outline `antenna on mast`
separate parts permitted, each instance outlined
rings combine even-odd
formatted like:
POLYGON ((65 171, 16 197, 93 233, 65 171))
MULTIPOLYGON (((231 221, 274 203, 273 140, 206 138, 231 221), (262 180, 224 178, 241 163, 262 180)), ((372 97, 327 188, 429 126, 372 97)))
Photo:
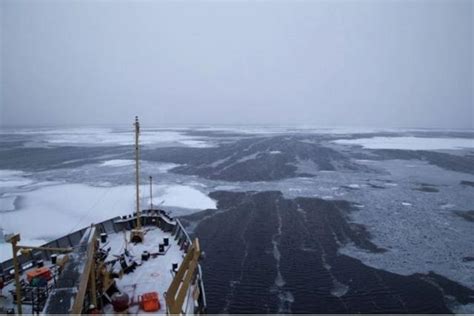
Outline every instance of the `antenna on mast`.
POLYGON ((144 234, 141 228, 140 200, 139 193, 139 185, 140 181, 139 172, 139 162, 140 158, 139 151, 139 142, 140 126, 138 116, 136 116, 134 125, 135 127, 135 154, 136 188, 136 214, 137 220, 136 227, 131 232, 131 242, 143 242, 144 234))

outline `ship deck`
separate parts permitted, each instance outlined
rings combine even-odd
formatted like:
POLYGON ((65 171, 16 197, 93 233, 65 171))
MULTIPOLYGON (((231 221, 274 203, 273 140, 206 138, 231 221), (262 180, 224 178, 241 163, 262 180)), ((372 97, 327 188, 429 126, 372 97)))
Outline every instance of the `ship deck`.
MULTIPOLYGON (((139 306, 139 296, 151 292, 157 292, 159 297, 160 309, 152 314, 163 314, 167 312, 165 297, 167 291, 175 275, 173 264, 180 266, 185 255, 182 242, 182 236, 178 239, 178 233, 171 231, 165 231, 155 225, 147 225, 142 227, 144 232, 144 242, 135 244, 130 242, 130 230, 117 231, 108 234, 106 242, 100 242, 100 249, 108 252, 104 261, 107 265, 108 269, 116 272, 121 276, 115 279, 115 284, 119 291, 127 293, 130 299, 130 304, 128 312, 132 314, 145 313, 139 306), (135 263, 137 268, 126 274, 120 261, 121 257, 126 259, 128 265, 135 263), (164 247, 164 251, 160 252, 159 245, 164 243, 164 238, 168 238, 169 245, 164 247), (151 255, 147 260, 143 260, 142 255, 145 250, 151 255)), ((11 279, 3 290, 4 297, 0 297, 0 305, 6 311, 12 308, 16 308, 12 293, 16 287, 11 279)), ((187 314, 193 314, 197 303, 192 297, 193 289, 189 289, 185 299, 182 310, 187 314)), ((23 266, 23 272, 20 279, 27 283, 26 272, 37 268, 32 266, 23 266)), ((44 260, 44 266, 49 268, 55 274, 58 267, 48 260, 44 260)), ((108 304, 102 307, 105 314, 114 314, 112 304, 108 304)), ((22 304, 24 313, 32 313, 32 304, 22 304)), ((56 275, 48 284, 53 285, 60 275, 56 275)))
MULTIPOLYGON (((117 233, 109 235, 106 243, 100 245, 104 248, 112 247, 105 262, 115 259, 124 253, 126 246, 130 255, 137 264, 136 270, 128 274, 124 274, 121 279, 116 279, 116 284, 119 290, 128 294, 133 303, 130 307, 128 313, 145 313, 138 307, 138 296, 148 292, 157 292, 159 295, 159 299, 161 307, 157 313, 166 313, 166 305, 164 294, 166 292, 174 277, 171 265, 176 264, 180 265, 183 259, 184 252, 170 233, 165 232, 158 228, 148 226, 144 228, 145 234, 143 243, 134 244, 127 242, 130 238, 130 230, 123 233, 117 233), (165 247, 165 253, 159 254, 159 245, 165 238, 169 238, 169 246, 165 247), (151 255, 149 259, 145 261, 142 260, 141 256, 144 251, 148 251, 151 255), (160 255, 153 256, 153 254, 158 254, 160 255)), ((114 312, 110 304, 104 307, 104 312, 109 313, 114 312)))

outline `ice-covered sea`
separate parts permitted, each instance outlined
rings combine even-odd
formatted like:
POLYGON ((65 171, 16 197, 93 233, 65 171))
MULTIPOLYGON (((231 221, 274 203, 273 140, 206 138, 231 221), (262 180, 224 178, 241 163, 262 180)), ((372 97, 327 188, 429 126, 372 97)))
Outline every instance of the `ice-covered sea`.
MULTIPOLYGON (((368 266, 402 275, 433 272, 474 290, 474 165, 470 165, 474 152, 473 131, 338 129, 279 127, 200 127, 198 128, 144 129, 141 136, 144 155, 141 162, 142 178, 140 189, 142 205, 154 204, 170 210, 174 216, 188 215, 202 210, 218 208, 217 201, 207 195, 214 191, 281 191, 286 198, 315 197, 327 200, 346 200, 355 204, 358 210, 347 215, 351 223, 363 225, 371 236, 372 242, 386 251, 375 254, 349 243, 340 246, 339 253, 358 259, 368 266), (153 176, 153 202, 149 197, 148 176, 153 176), (327 157, 331 168, 318 161, 322 156, 327 157), (308 148, 314 144, 318 147, 308 154, 308 148), (269 146, 257 147, 269 140, 269 146), (331 149, 329 153, 317 148, 331 149)), ((38 245, 98 221, 132 212, 135 204, 134 187, 133 133, 127 129, 86 128, 51 129, 0 129, 0 233, 20 232, 23 244, 38 245)), ((11 248, 0 240, 0 261, 11 257, 11 248)), ((474 311, 472 305, 464 304, 457 311, 474 311)))

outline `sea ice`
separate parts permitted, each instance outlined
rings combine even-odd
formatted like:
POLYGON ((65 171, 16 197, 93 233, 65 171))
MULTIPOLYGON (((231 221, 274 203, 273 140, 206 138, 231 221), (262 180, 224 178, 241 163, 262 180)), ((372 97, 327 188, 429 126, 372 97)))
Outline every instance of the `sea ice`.
MULTIPOLYGON (((55 185, 44 186, 32 191, 18 193, 22 198, 21 208, 13 212, 0 213, 2 227, 6 233, 19 232, 28 239, 53 239, 72 232, 90 224, 99 222, 113 217, 131 213, 135 210, 135 186, 127 185, 108 187, 99 187, 82 184, 53 184, 55 185)), ((192 187, 181 185, 159 185, 154 187, 154 196, 165 206, 192 209, 199 209, 216 208, 216 202, 200 191, 192 187)), ((144 196, 148 194, 148 185, 142 185, 139 190, 144 193, 141 200, 143 209, 148 207, 149 198, 144 196)))
POLYGON ((334 143, 346 145, 359 145, 371 149, 393 149, 416 150, 432 150, 453 149, 474 148, 474 140, 467 138, 435 138, 413 137, 375 137, 371 138, 347 139, 334 140, 334 143))
MULTIPOLYGON (((115 145, 134 145, 134 135, 132 130, 117 130, 101 128, 74 128, 72 129, 56 129, 34 130, 28 129, 15 131, 10 133, 25 135, 31 138, 32 142, 29 146, 43 146, 46 144, 60 146, 66 145, 73 146, 77 146, 100 145, 104 146, 115 145)), ((212 147, 212 144, 202 137, 191 136, 186 134, 182 131, 172 130, 163 130, 142 128, 140 135, 140 144, 145 145, 176 144, 191 147, 212 147)))
POLYGON ((79 229, 91 223, 102 221, 108 218, 129 213, 133 210, 134 194, 134 186, 105 187, 94 187, 82 184, 64 184, 46 186, 32 191, 19 193, 23 199, 21 208, 16 211, 2 214, 2 226, 6 233, 20 232, 25 238, 34 239, 48 239, 58 237, 79 229))
MULTIPOLYGON (((348 127, 326 127, 307 125, 302 125, 298 126, 236 126, 214 127, 203 127, 198 129, 204 131, 227 132, 236 132, 236 133, 261 135, 268 134, 296 134, 301 133, 308 134, 306 133, 319 134, 366 134, 378 132, 398 132, 402 131, 398 129, 378 128, 348 127)), ((425 131, 423 130, 402 130, 405 131, 425 131)))

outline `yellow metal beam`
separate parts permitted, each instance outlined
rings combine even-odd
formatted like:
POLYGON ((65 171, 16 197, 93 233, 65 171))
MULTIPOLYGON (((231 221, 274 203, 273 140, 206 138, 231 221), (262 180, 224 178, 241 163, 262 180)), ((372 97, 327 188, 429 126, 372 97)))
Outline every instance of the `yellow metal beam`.
POLYGON ((165 298, 169 314, 181 314, 184 300, 193 280, 201 252, 200 247, 199 240, 196 238, 187 253, 166 293, 166 298, 165 298))
POLYGON ((94 259, 95 248, 96 238, 96 231, 94 227, 92 232, 93 236, 90 240, 87 250, 86 257, 87 258, 81 277, 78 289, 70 314, 81 314, 84 300, 89 281, 91 277, 90 276, 92 270, 94 259))
MULTIPOLYGON (((95 260, 92 260, 91 267, 89 284, 90 286, 90 291, 92 304, 93 304, 96 309, 97 307, 97 301, 96 282, 96 269, 95 260)), ((94 256, 95 248, 92 255, 93 256, 94 256)))
POLYGON ((21 250, 22 249, 26 250, 31 249, 39 250, 43 250, 55 252, 69 252, 73 251, 73 248, 70 247, 66 248, 47 247, 31 246, 17 246, 17 249, 21 250))
POLYGON ((17 309, 18 314, 21 315, 22 313, 21 293, 20 278, 19 264, 18 260, 17 255, 19 248, 17 244, 20 240, 20 234, 16 234, 9 237, 8 236, 7 242, 10 242, 12 245, 13 257, 15 276, 16 297, 17 309))

